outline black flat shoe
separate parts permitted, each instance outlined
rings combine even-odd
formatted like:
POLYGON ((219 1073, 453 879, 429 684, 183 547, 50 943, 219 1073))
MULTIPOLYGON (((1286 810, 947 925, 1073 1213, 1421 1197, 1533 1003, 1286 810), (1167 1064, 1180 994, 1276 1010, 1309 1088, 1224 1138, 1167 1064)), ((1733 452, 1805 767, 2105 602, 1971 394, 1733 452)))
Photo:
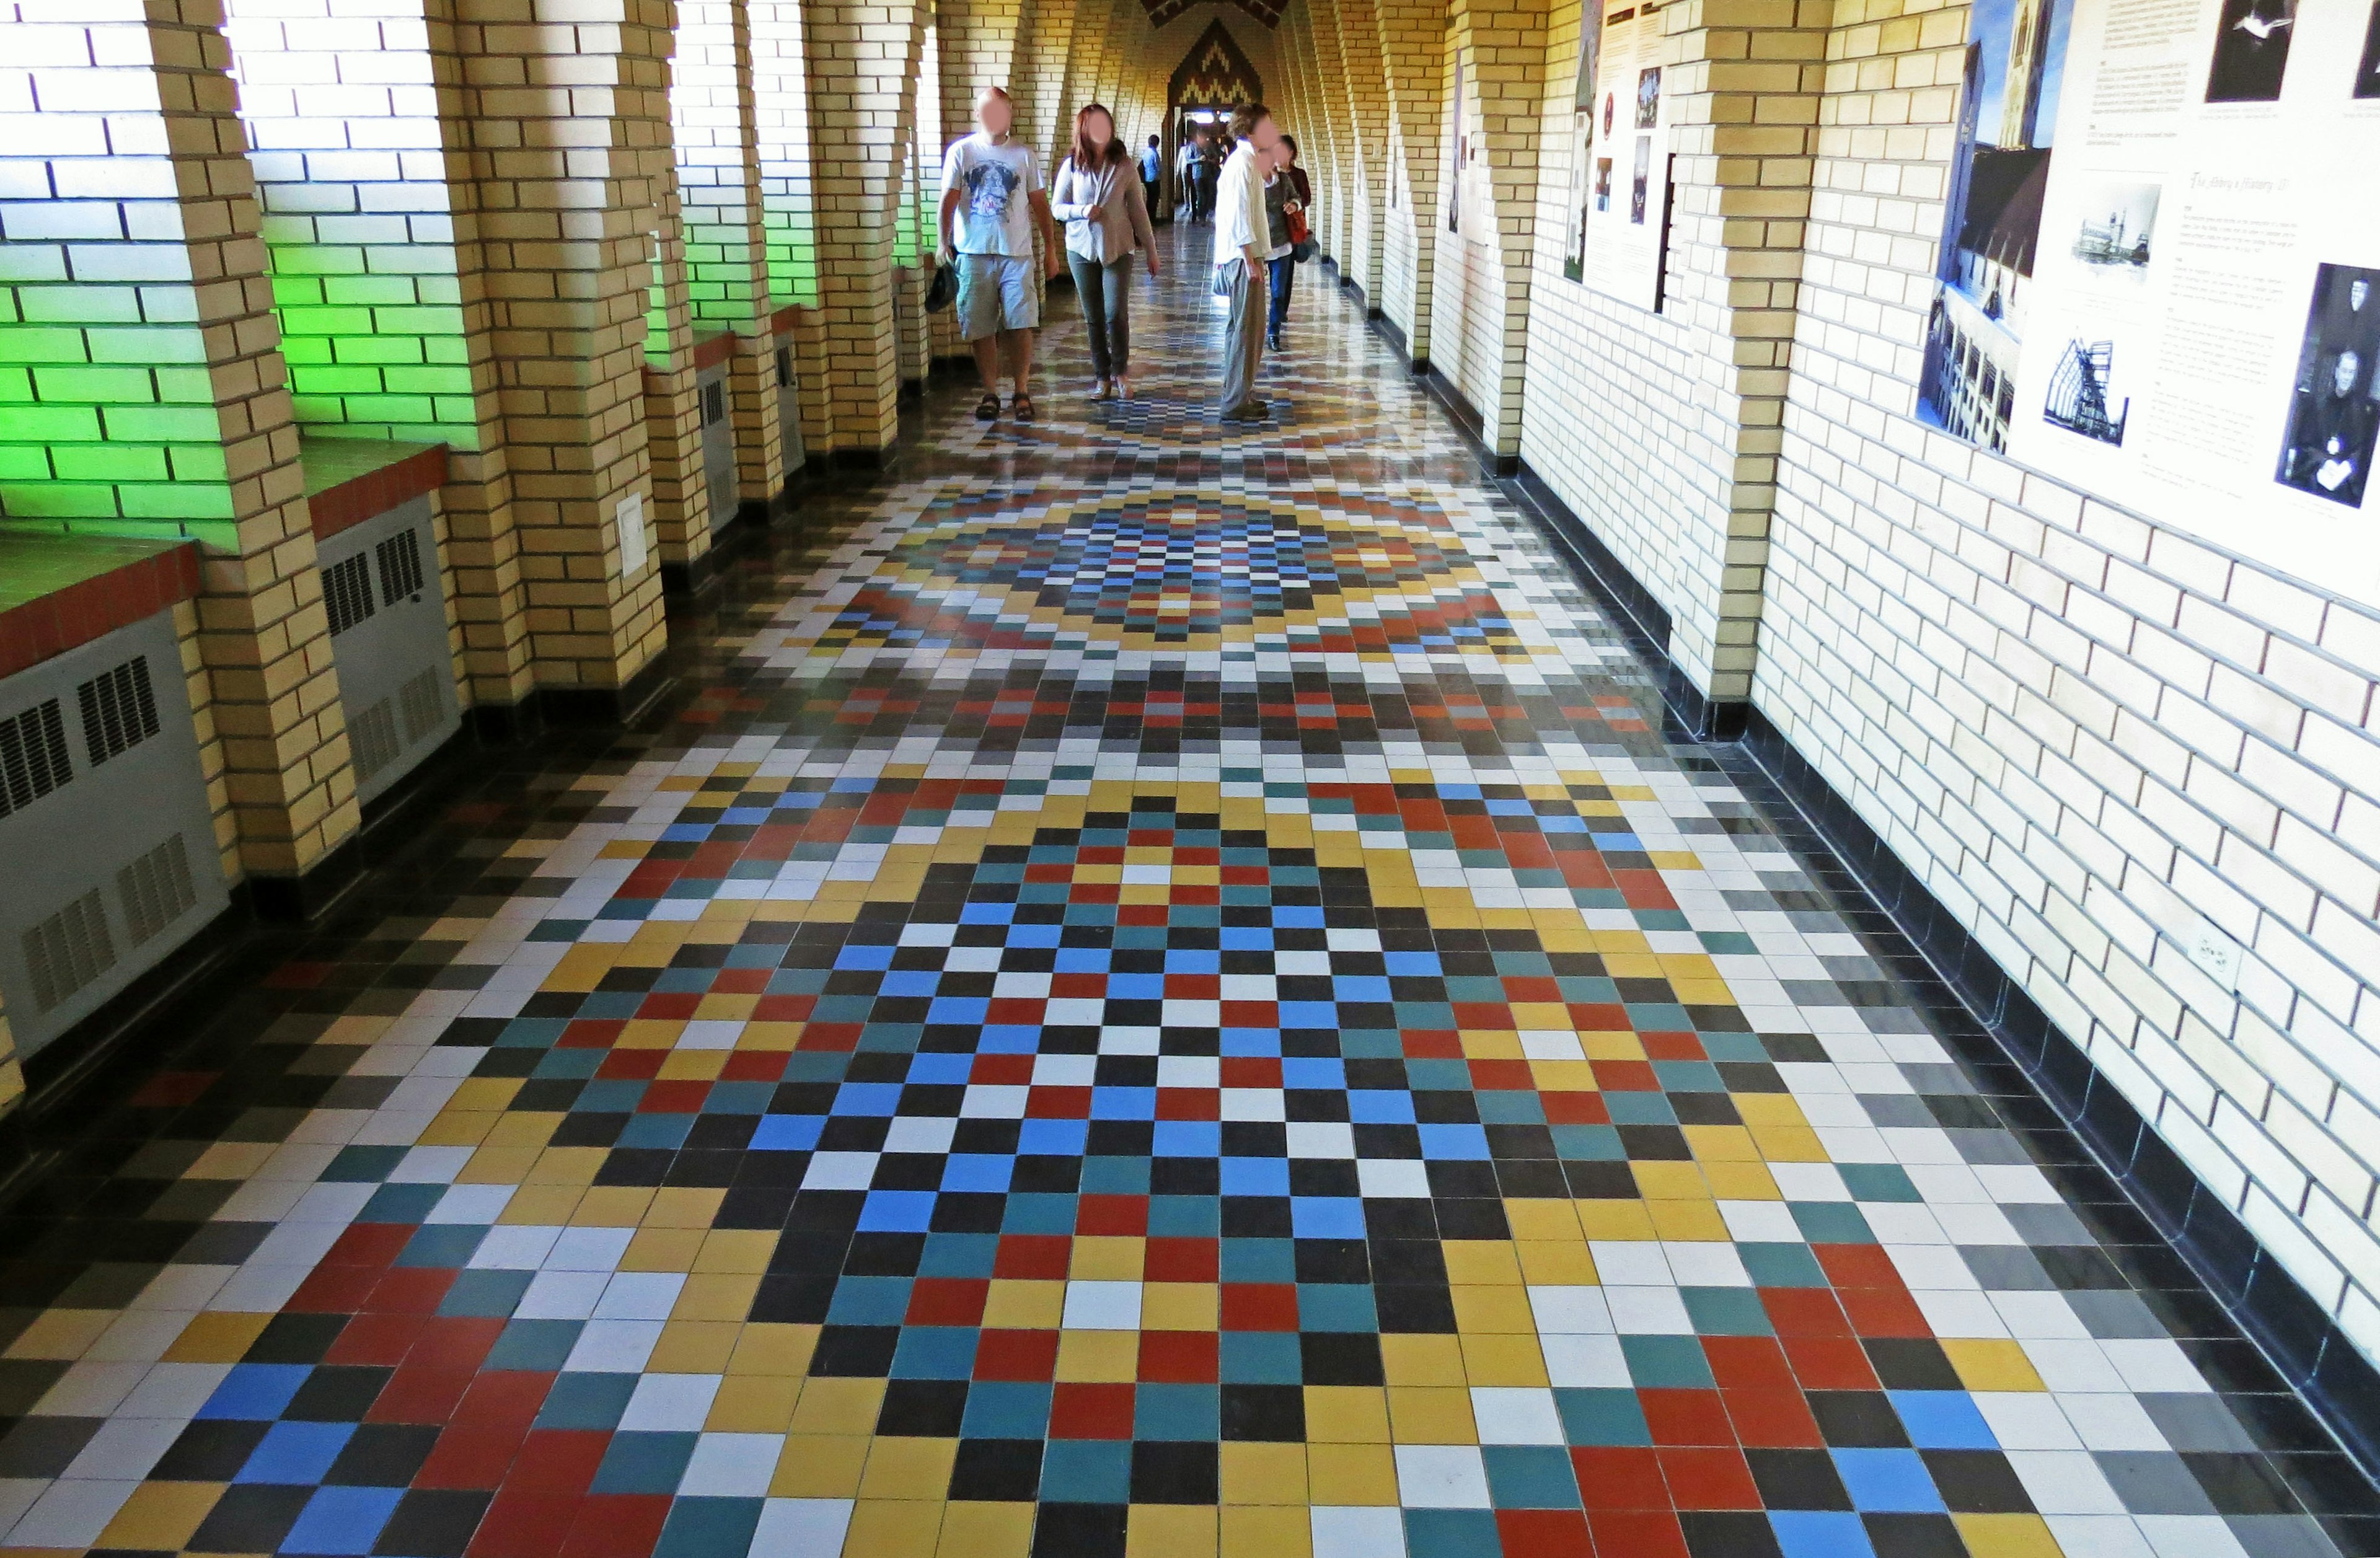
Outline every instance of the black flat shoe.
POLYGON ((986 393, 975 409, 975 416, 978 420, 989 421, 996 420, 1001 410, 1001 403, 996 394, 986 393))

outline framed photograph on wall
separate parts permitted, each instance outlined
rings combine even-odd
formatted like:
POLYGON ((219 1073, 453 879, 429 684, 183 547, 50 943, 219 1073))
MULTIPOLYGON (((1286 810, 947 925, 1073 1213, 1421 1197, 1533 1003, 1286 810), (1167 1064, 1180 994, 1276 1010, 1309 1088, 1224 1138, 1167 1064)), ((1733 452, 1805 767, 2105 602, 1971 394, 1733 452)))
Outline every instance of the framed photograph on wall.
POLYGON ((1574 282, 1584 280, 1587 221, 1592 203, 1591 173, 1595 141, 1597 79, 1602 28, 1591 7, 1582 10, 1579 58, 1573 85, 1570 225, 1564 266, 1564 277, 1574 282))

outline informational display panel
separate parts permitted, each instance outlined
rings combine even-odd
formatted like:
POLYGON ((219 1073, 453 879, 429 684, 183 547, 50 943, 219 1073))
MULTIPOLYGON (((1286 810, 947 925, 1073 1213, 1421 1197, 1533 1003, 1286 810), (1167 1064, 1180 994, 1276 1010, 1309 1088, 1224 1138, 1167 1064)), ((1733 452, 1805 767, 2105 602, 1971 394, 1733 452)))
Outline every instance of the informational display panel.
POLYGON ((1667 189, 1670 113, 1663 87, 1659 5, 1615 3, 1603 6, 1600 43, 1587 69, 1594 73, 1594 108, 1578 141, 1587 172, 1580 271, 1587 286, 1650 310, 1660 300, 1667 189))
POLYGON ((1976 0, 1971 18, 1959 140, 1919 403, 1924 419, 2095 494, 2353 599, 2380 605, 2380 507, 2369 474, 2380 425, 2380 0, 1976 0))

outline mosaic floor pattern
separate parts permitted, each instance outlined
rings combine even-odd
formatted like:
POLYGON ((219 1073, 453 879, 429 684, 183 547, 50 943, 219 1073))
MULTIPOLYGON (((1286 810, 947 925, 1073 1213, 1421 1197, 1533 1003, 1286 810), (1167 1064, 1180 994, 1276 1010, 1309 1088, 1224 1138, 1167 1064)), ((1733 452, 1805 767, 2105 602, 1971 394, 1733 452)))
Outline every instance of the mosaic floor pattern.
MULTIPOLYGON (((1718 757, 1662 736, 1658 700, 1621 639, 1353 312, 1307 274, 1269 428, 1222 435, 1202 401, 1216 331, 1192 252, 1138 302, 1143 401, 1102 410, 1046 386, 1041 424, 974 424, 968 391, 939 391, 896 478, 822 501, 675 634, 682 696, 656 730, 492 761, 337 924, 277 945, 164 1063, 43 1128, 56 1168, 0 1232, 0 1545, 14 1550, 500 1558, 2276 1558, 2380 1552, 2372 1490, 2108 1182, 1920 983, 1923 974, 1718 757)), ((1071 323, 1049 357, 1080 368, 1071 323)))

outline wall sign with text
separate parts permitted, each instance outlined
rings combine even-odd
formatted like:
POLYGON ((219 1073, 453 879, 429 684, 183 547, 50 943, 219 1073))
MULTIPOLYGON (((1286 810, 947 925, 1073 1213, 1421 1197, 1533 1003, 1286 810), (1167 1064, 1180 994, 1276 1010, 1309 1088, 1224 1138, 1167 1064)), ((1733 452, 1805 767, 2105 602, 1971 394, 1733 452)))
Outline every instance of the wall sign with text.
POLYGON ((2363 603, 2380 605, 2380 508, 2369 473, 2380 435, 2380 0, 1977 0, 1971 11, 1961 119, 1918 405, 1921 419, 2116 503, 2363 603))
POLYGON ((1580 77, 1592 105, 1577 117, 1573 132, 1574 224, 1572 233, 1573 263, 1565 272, 1593 288, 1649 310, 1659 306, 1668 209, 1669 118, 1663 91, 1660 6, 1616 2, 1603 6, 1599 38, 1583 48, 1580 77))

